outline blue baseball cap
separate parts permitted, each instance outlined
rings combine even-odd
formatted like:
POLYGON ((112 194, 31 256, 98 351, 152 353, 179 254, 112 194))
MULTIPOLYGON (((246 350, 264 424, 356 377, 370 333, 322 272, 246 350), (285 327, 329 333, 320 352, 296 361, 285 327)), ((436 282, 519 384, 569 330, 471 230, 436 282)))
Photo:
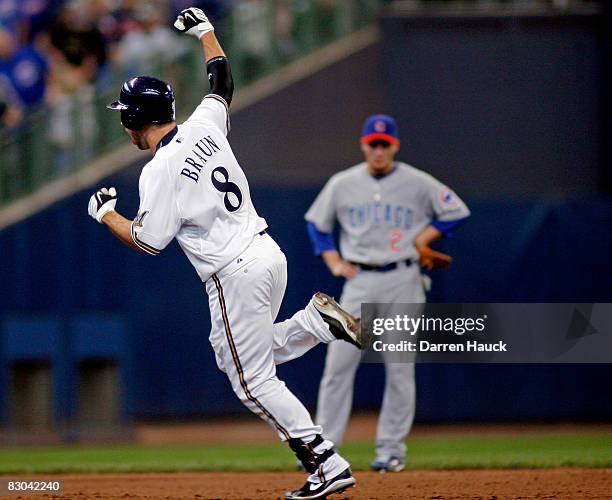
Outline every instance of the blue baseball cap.
POLYGON ((376 140, 382 140, 394 144, 399 145, 400 141, 399 140, 397 126, 395 120, 387 115, 379 114, 368 117, 363 126, 361 136, 361 143, 368 144, 376 140))

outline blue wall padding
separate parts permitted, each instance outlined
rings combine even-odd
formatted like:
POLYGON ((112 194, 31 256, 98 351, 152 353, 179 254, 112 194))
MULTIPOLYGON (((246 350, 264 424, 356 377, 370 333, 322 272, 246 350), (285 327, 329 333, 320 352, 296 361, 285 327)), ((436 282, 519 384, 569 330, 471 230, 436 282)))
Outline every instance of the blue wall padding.
MULTIPOLYGON (((210 326, 205 289, 175 242, 158 257, 140 255, 125 247, 86 214, 89 193, 80 193, 30 219, 0 233, 0 244, 6 265, 0 268, 1 291, 0 318, 4 334, 2 362, 31 342, 13 332, 14 317, 26 318, 46 341, 30 348, 53 351, 47 332, 78 326, 73 353, 120 356, 129 368, 126 410, 135 417, 181 417, 244 412, 223 373, 218 370, 208 339, 210 326), (52 328, 43 326, 46 317, 65 318, 52 328), (105 327, 95 329, 100 320, 105 327)), ((451 270, 432 272, 434 286, 429 299, 438 302, 612 302, 612 262, 604 256, 612 255, 612 200, 595 199, 580 201, 468 201, 473 215, 452 240, 440 242, 439 248, 452 254, 455 260, 451 270)), ((612 416, 612 400, 601 396, 612 391, 612 366, 602 365, 418 365, 418 418, 424 420, 581 417, 602 418, 612 416)), ((338 297, 342 283, 330 275, 318 257, 314 257, 302 218, 318 189, 252 187, 256 208, 269 222, 270 232, 288 256, 289 282, 279 320, 302 308, 314 291, 323 290, 338 297)), ((325 351, 322 345, 300 359, 279 368, 279 374, 309 407, 314 407, 325 351)), ((368 409, 380 404, 384 367, 364 364, 357 377, 356 408, 368 409)), ((135 214, 138 196, 132 182, 120 176, 113 180, 120 194, 118 208, 128 216, 135 214)), ((70 410, 70 393, 57 395, 70 410)))

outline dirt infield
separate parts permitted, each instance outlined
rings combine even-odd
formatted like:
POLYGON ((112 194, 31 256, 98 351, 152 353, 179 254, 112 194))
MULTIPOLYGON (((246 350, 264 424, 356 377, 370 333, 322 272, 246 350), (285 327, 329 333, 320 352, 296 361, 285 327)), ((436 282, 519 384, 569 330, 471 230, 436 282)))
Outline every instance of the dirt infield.
MULTIPOLYGON (((357 487, 341 494, 330 496, 333 500, 468 499, 612 499, 612 469, 553 469, 547 470, 449 471, 406 471, 395 474, 381 474, 370 472, 356 472, 357 487)), ((231 500, 246 499, 259 500, 282 499, 284 491, 301 485, 304 475, 297 473, 178 473, 174 474, 157 474, 59 475, 53 477, 64 480, 64 490, 60 496, 45 495, 41 498, 84 499, 161 499, 165 500, 184 499, 216 499, 231 500)), ((23 496, 12 496, 7 498, 27 498, 23 496)))

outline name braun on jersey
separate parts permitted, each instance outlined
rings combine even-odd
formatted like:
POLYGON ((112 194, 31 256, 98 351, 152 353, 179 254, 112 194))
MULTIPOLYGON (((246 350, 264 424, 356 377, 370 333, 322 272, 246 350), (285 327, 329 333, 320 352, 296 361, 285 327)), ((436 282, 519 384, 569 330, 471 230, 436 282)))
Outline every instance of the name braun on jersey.
POLYGON ((200 139, 195 143, 195 147, 192 151, 193 156, 186 157, 183 162, 190 166, 182 169, 180 174, 192 180, 197 183, 199 180, 199 174, 204 167, 204 166, 213 155, 222 149, 215 143, 210 134, 209 135, 200 139))

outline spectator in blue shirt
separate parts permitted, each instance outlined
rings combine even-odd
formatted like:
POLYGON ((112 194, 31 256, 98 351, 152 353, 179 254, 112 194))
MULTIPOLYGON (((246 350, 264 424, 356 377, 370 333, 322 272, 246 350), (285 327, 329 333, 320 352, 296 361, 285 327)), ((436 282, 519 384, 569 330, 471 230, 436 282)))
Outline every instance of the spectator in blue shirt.
POLYGON ((25 45, 19 48, 13 35, 7 30, 0 28, 0 74, 6 77, 16 92, 24 107, 33 107, 43 102, 45 94, 46 78, 48 71, 48 64, 41 54, 30 44, 25 45))

